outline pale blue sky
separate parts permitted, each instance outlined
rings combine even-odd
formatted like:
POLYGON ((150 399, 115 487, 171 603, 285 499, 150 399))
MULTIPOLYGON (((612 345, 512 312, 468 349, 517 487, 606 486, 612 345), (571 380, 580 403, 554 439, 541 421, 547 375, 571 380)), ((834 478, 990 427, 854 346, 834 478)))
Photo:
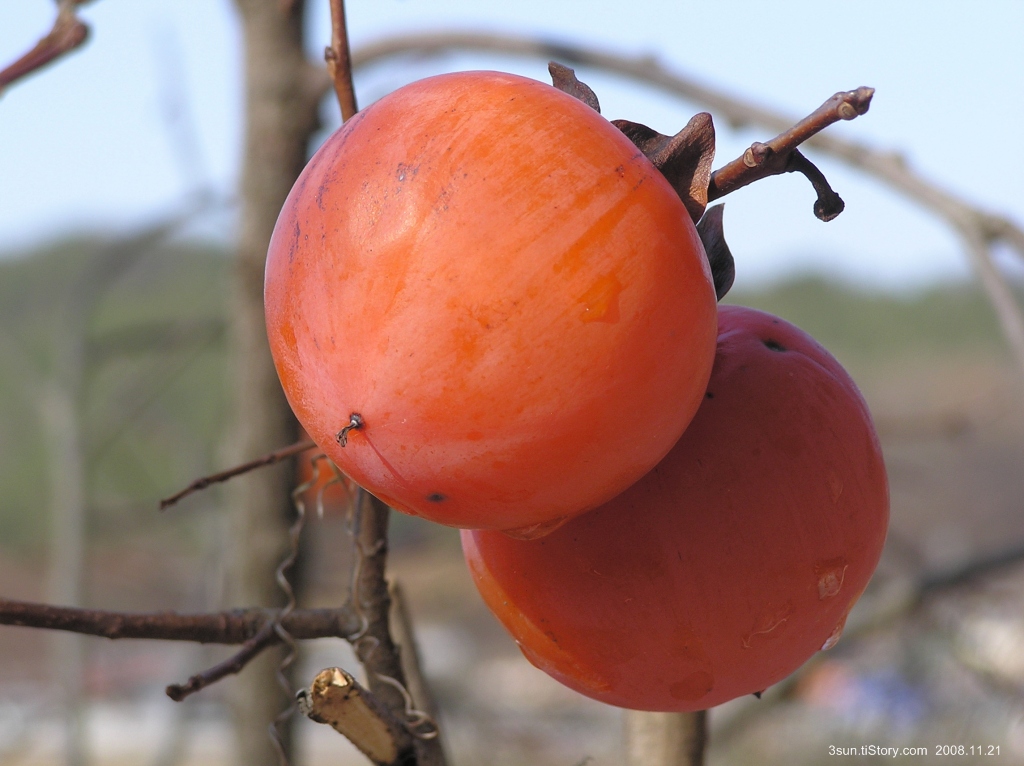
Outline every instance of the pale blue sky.
MULTIPOLYGON (((1024 223, 1024 152, 1020 151, 1024 109, 1024 1, 959 2, 697 2, 523 0, 496 5, 460 0, 349 0, 348 13, 354 46, 396 32, 459 28, 505 31, 597 45, 625 54, 652 53, 677 70, 794 115, 805 114, 837 90, 870 84, 878 91, 869 115, 831 129, 878 147, 903 151, 917 169, 938 183, 1024 223)), ((209 178, 225 191, 233 186, 240 150, 239 37, 230 0, 98 0, 81 11, 94 30, 89 45, 51 69, 12 87, 0 100, 0 252, 87 227, 126 227, 166 210, 182 196, 190 181, 175 158, 161 112, 161 76, 177 60, 209 178)), ((861 175, 821 158, 819 163, 848 205, 837 220, 823 225, 810 214, 813 193, 802 179, 790 176, 764 181, 727 199, 726 233, 738 262, 739 284, 749 285, 809 267, 884 286, 915 285, 968 273, 956 241, 942 223, 861 175)), ((697 108, 621 79, 580 71, 600 95, 606 116, 632 118, 668 133, 679 129, 697 108)), ((462 56, 406 69, 391 65, 360 76, 356 87, 364 104, 403 82, 446 68, 496 68, 546 78, 545 62, 462 56)), ((0 61, 12 59, 49 27, 54 6, 52 0, 0 0, 0 61)), ((734 132, 719 120, 719 164, 739 154, 752 140, 768 138, 761 130, 734 132)), ((311 51, 322 50, 328 39, 327 0, 307 0, 313 13, 311 51)))

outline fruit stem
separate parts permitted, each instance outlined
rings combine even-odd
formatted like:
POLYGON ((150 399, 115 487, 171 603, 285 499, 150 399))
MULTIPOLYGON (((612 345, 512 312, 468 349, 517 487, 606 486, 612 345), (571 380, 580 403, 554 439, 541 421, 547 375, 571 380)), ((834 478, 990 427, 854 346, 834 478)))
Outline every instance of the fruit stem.
POLYGON ((712 201, 762 178, 787 172, 802 172, 812 181, 818 194, 818 201, 815 206, 815 214, 823 220, 830 220, 843 209, 837 195, 821 183, 825 178, 802 154, 793 162, 793 156, 798 146, 830 125, 841 120, 850 120, 867 112, 874 93, 874 88, 860 87, 855 90, 837 93, 809 115, 766 143, 755 142, 738 158, 712 173, 708 193, 708 202, 712 201))
POLYGON ((364 425, 364 421, 361 415, 357 413, 352 413, 348 424, 337 433, 336 438, 339 445, 344 448, 347 443, 348 433, 353 430, 360 430, 364 425))

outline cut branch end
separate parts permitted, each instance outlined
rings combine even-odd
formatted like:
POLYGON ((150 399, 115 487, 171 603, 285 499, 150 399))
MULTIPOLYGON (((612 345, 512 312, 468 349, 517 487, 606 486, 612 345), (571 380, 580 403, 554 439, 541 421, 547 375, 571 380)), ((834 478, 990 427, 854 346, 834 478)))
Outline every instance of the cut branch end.
POLYGON ((300 711, 312 720, 329 725, 348 739, 377 766, 398 766, 409 762, 413 752, 413 738, 404 725, 399 721, 371 694, 358 683, 352 675, 339 668, 330 668, 319 672, 308 690, 301 690, 297 696, 300 711))

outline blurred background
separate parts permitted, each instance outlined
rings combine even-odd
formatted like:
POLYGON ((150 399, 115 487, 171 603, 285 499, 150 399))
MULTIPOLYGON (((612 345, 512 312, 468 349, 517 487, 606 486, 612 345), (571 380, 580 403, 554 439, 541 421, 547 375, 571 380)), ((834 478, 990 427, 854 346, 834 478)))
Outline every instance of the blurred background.
MULTIPOLYGON (((225 468, 224 431, 232 392, 227 370, 225 328, 242 134, 242 76, 238 19, 227 0, 98 0, 80 9, 93 34, 82 49, 1 94, 0 118, 0 596, 119 610, 209 610, 223 607, 223 493, 215 487, 160 515, 157 501, 201 475, 225 468)), ((724 228, 737 262, 737 284, 726 300, 773 311, 813 334, 849 369, 871 406, 882 438, 892 486, 892 525, 881 567, 839 643, 761 699, 741 699, 712 711, 709 763, 829 763, 828 746, 973 746, 957 763, 990 762, 988 746, 998 747, 999 763, 1024 763, 1024 386, 959 239, 947 223, 869 176, 808 150, 848 205, 841 217, 825 225, 811 215, 813 192, 802 177, 774 177, 729 196, 724 228)), ((878 90, 868 115, 828 131, 901 156, 922 176, 984 209, 1024 224, 1024 158, 1019 149, 1024 68, 1019 41, 1024 5, 1009 0, 978 5, 863 2, 853 8, 800 1, 769 9, 757 3, 523 2, 490 8, 461 0, 377 0, 347 6, 353 49, 402 32, 481 30, 584 45, 611 53, 654 56, 662 65, 724 92, 799 118, 837 91, 868 84, 878 90)), ((605 765, 622 763, 621 713, 567 691, 530 666, 483 606, 464 569, 456 532, 397 515, 392 520, 392 572, 403 582, 455 763, 605 765)), ((53 657, 78 656, 83 701, 77 763, 178 765, 230 763, 231 743, 223 682, 176 706, 162 689, 227 656, 230 650, 160 642, 80 640, 0 626, 0 764, 66 764, 65 688, 53 657)), ((340 496, 304 530, 304 605, 333 607, 345 599, 350 561, 340 496)), ((357 96, 363 106, 406 82, 453 69, 499 68, 547 81, 546 61, 463 53, 438 58, 398 57, 356 72, 357 96)), ((627 117, 672 134, 703 108, 618 76, 577 67, 610 118, 627 117)), ((0 6, 0 66, 17 57, 51 27, 55 5, 45 0, 21 0, 0 6)), ((298 761, 363 762, 333 730, 302 720, 298 761)), ((755 126, 733 127, 717 116, 719 166, 771 134, 755 126)), ((345 643, 323 640, 307 646, 301 678, 329 665, 357 666, 345 643)), ((327 0, 309 0, 309 56, 317 57, 330 38, 327 0)), ((1010 249, 995 248, 995 261, 1020 299, 1024 269, 1010 249)), ((326 99, 315 147, 340 121, 333 99, 326 99)))

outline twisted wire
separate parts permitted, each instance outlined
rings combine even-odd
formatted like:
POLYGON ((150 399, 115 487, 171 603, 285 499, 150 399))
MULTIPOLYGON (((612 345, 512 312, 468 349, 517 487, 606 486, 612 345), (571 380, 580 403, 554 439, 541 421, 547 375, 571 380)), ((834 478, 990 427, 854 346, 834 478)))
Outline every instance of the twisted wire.
MULTIPOLYGON (((286 604, 276 617, 273 627, 274 631, 288 650, 276 670, 276 680, 290 701, 294 699, 294 692, 287 677, 287 671, 295 661, 297 656, 297 645, 295 640, 283 626, 281 621, 296 608, 295 592, 286 575, 298 557, 301 534, 306 521, 306 506, 302 496, 319 481, 320 469, 318 463, 320 456, 311 457, 312 472, 311 478, 295 487, 290 494, 296 511, 296 517, 289 529, 289 550, 275 571, 275 580, 286 596, 286 604)), ((275 718, 267 729, 283 766, 288 766, 288 760, 284 745, 283 736, 284 727, 295 712, 295 702, 291 701, 275 718)), ((322 488, 317 496, 318 511, 322 516, 322 488)))
MULTIPOLYGON (((378 553, 386 544, 385 540, 379 538, 368 551, 361 539, 360 532, 365 495, 365 489, 358 487, 346 521, 346 528, 352 539, 354 556, 349 599, 353 609, 360 622, 360 629, 346 637, 352 645, 359 660, 365 667, 380 646, 380 641, 374 636, 367 635, 369 621, 363 611, 365 605, 360 590, 361 571, 365 559, 378 553)), ((399 691, 404 701, 403 723, 411 735, 419 739, 427 740, 436 738, 439 732, 437 724, 429 714, 416 708, 406 686, 393 677, 374 671, 375 678, 399 691)))

